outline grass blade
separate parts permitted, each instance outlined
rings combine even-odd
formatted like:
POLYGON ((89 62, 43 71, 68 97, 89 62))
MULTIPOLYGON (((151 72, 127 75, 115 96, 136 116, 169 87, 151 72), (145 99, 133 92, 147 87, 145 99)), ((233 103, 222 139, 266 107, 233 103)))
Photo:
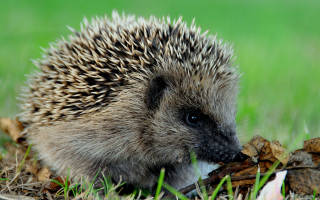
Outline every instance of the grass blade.
POLYGON ((227 181, 227 188, 229 199, 233 200, 231 199, 233 199, 233 192, 232 188, 231 177, 229 176, 228 175, 226 179, 227 181))
POLYGON ((165 169, 163 167, 160 172, 160 177, 159 175, 158 183, 155 195, 155 198, 153 199, 158 200, 161 190, 163 183, 165 173, 165 169))
POLYGON ((86 197, 90 196, 89 195, 94 193, 94 185, 97 178, 101 170, 99 169, 98 171, 92 180, 89 184, 89 185, 88 189, 86 193, 86 197))
POLYGON ((111 190, 112 186, 112 182, 110 177, 106 177, 104 173, 102 173, 103 180, 101 181, 103 186, 104 192, 104 196, 107 198, 108 195, 110 190, 111 190))
POLYGON ((222 179, 221 180, 213 192, 211 196, 210 200, 214 200, 218 193, 220 189, 226 180, 229 175, 226 176, 222 179))
POLYGON ((285 200, 285 180, 282 185, 282 195, 285 200))
POLYGON ((51 179, 51 183, 52 182, 58 185, 62 188, 64 187, 64 185, 58 181, 54 179, 51 179))
POLYGON ((204 185, 202 180, 200 171, 197 163, 196 154, 193 152, 191 152, 190 157, 191 157, 191 161, 195 172, 196 177, 200 177, 198 179, 198 183, 199 183, 202 194, 204 200, 208 200, 208 195, 206 189, 206 187, 204 185))
POLYGON ((182 194, 177 190, 171 186, 165 183, 163 183, 163 187, 169 191, 171 193, 178 197, 179 199, 184 200, 188 200, 188 198, 182 194))
POLYGON ((317 191, 315 190, 314 189, 313 196, 312 200, 315 200, 316 199, 317 191))
POLYGON ((208 200, 209 199, 208 196, 206 189, 206 187, 204 185, 201 177, 200 176, 198 181, 200 186, 200 187, 203 197, 204 200, 208 200))
POLYGON ((18 167, 16 172, 18 173, 16 174, 20 173, 24 164, 26 159, 28 156, 30 152, 31 148, 32 145, 29 145, 23 158, 18 167))
POLYGON ((270 168, 266 173, 265 177, 264 175, 263 178, 261 180, 260 184, 259 182, 259 186, 258 190, 260 190, 264 185, 271 175, 275 170, 276 168, 280 163, 281 162, 277 160, 270 168))
POLYGON ((251 198, 256 199, 256 197, 258 193, 259 189, 260 175, 260 168, 259 166, 256 174, 256 179, 254 187, 253 194, 252 193, 251 198))

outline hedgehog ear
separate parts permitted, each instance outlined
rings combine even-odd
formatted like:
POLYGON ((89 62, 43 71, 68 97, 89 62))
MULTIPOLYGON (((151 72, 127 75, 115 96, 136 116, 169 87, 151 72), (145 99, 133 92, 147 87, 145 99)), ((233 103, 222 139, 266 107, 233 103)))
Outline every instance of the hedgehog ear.
POLYGON ((168 85, 164 77, 162 76, 158 76, 154 78, 149 82, 149 85, 147 89, 145 100, 146 106, 147 104, 148 109, 153 110, 155 110, 159 105, 165 89, 169 86, 168 85))

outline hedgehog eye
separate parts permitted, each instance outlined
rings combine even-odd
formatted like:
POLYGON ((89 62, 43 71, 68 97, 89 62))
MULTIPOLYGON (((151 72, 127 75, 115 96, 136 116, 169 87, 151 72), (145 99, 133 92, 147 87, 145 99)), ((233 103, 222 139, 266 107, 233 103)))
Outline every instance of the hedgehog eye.
POLYGON ((201 114, 194 112, 190 112, 186 113, 186 114, 184 118, 185 123, 190 126, 195 127, 199 126, 199 124, 202 120, 203 119, 202 114, 201 114))

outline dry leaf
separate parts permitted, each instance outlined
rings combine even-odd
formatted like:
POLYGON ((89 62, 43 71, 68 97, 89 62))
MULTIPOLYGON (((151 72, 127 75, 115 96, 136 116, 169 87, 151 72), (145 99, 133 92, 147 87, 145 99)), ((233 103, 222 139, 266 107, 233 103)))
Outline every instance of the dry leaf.
MULTIPOLYGON (((50 181, 50 183, 46 186, 46 190, 47 189, 52 192, 54 192, 58 191, 61 187, 60 185, 52 181, 50 181)), ((54 180, 55 180, 62 184, 63 185, 64 185, 64 181, 60 176, 53 179, 54 180)))
POLYGON ((253 167, 246 168, 238 172, 233 174, 233 176, 237 176, 250 175, 256 174, 258 169, 258 166, 251 166, 253 167))
POLYGON ((243 144, 243 148, 242 153, 247 155, 250 157, 259 157, 259 160, 267 160, 273 162, 277 161, 278 160, 284 165, 286 165, 289 159, 289 157, 285 150, 278 141, 269 142, 269 141, 260 136, 255 136, 250 142, 244 145, 243 144))
POLYGON ((277 160, 275 156, 273 155, 270 143, 269 141, 264 141, 263 147, 262 147, 260 152, 259 153, 259 159, 262 160, 268 160, 272 162, 275 162, 277 160))
POLYGON ((318 169, 297 169, 295 170, 290 170, 287 177, 290 188, 295 192, 301 194, 311 194, 315 191, 320 191, 320 170, 318 169))
POLYGON ((286 165, 288 163, 289 157, 288 153, 285 150, 278 141, 275 141, 270 143, 270 147, 272 152, 272 155, 277 159, 284 165, 286 165))
POLYGON ((311 154, 301 150, 297 150, 291 154, 288 164, 288 166, 314 166, 312 159, 312 155, 311 154))
POLYGON ((269 141, 258 135, 256 136, 254 136, 249 143, 250 144, 255 147, 255 149, 259 152, 261 152, 262 148, 264 147, 266 143, 269 143, 269 141))
POLYGON ((257 181, 254 179, 245 179, 247 180, 233 181, 232 182, 232 187, 245 186, 252 185, 257 181))
POLYGON ((37 174, 39 170, 39 163, 37 162, 29 162, 31 163, 27 163, 26 166, 26 171, 32 173, 33 175, 37 175, 37 174))
POLYGON ((318 166, 320 163, 320 154, 311 153, 312 157, 312 160, 315 166, 318 166))
POLYGON ((7 133, 12 139, 14 141, 18 143, 22 140, 24 141, 23 136, 21 133, 23 130, 24 129, 21 122, 20 123, 17 119, 13 120, 9 118, 0 118, 0 129, 4 131, 3 132, 7 133))
POLYGON ((246 155, 250 157, 254 157, 258 156, 258 152, 255 147, 251 144, 247 143, 248 144, 243 145, 243 148, 241 152, 246 155))
POLYGON ((47 167, 43 167, 37 174, 37 176, 38 180, 44 182, 50 180, 51 172, 47 167))
POLYGON ((320 137, 316 138, 315 138, 308 140, 304 141, 304 147, 305 151, 310 152, 316 153, 320 153, 320 137))

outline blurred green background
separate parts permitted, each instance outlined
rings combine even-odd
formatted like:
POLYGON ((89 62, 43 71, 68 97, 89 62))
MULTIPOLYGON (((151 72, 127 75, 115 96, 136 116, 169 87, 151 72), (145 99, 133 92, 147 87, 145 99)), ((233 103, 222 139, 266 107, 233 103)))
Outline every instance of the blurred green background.
POLYGON ((320 136, 320 0, 292 0, 288 1, 270 0, 225 0, 215 1, 211 0, 201 1, 172 0, 158 1, 143 0, 135 1, 104 0, 98 1, 77 0, 71 1, 59 0, 49 1, 21 0, 22 1, 8 0, 1 2, 0 15, 0 116, 15 116, 19 111, 16 99, 19 89, 24 83, 26 79, 25 75, 37 70, 30 60, 41 57, 41 47, 47 48, 49 43, 69 34, 66 25, 79 29, 80 23, 84 17, 91 18, 95 16, 110 15, 112 10, 116 9, 120 12, 124 12, 147 17, 151 15, 176 17, 182 16, 189 24, 194 17, 197 24, 204 30, 208 29, 211 34, 216 34, 225 41, 232 43, 235 49, 236 63, 242 72, 241 89, 239 96, 237 121, 240 138, 244 142, 251 138, 253 134, 260 134, 270 139, 277 139, 286 144, 300 145, 295 141, 306 133, 310 133, 311 137, 320 136))

